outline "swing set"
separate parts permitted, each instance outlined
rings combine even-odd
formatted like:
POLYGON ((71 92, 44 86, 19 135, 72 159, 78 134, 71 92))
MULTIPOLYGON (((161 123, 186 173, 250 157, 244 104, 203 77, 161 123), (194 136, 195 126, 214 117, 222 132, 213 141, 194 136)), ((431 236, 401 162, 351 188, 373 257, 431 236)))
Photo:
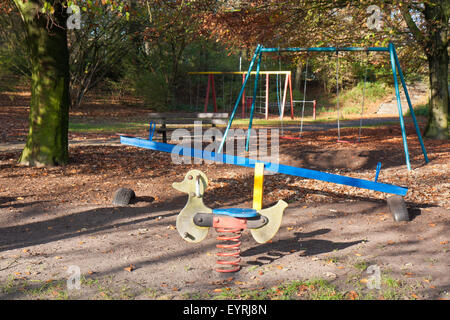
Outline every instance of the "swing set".
MULTIPOLYGON (((411 170, 406 134, 405 125, 402 110, 397 72, 400 78, 407 101, 417 136, 419 140, 426 164, 429 161, 417 121, 408 92, 403 74, 394 45, 391 42, 388 47, 369 47, 365 48, 359 47, 317 47, 301 48, 297 47, 291 48, 266 48, 259 44, 256 49, 251 61, 247 72, 243 81, 242 86, 231 114, 221 142, 218 149, 218 153, 222 152, 229 130, 234 120, 239 103, 243 96, 245 88, 256 62, 256 71, 254 83, 253 98, 250 114, 246 143, 246 152, 249 148, 250 135, 255 111, 255 102, 257 94, 259 76, 262 72, 260 68, 263 53, 302 52, 332 52, 336 53, 337 59, 336 67, 337 99, 337 106, 338 118, 337 122, 338 132, 338 142, 350 142, 341 139, 341 133, 339 95, 339 52, 365 52, 368 54, 371 52, 385 52, 389 53, 395 88, 396 97, 402 136, 405 159, 408 170, 411 170)), ((361 136, 362 120, 364 109, 364 99, 367 76, 367 64, 364 78, 363 97, 358 142, 361 136)), ((306 83, 307 77, 305 77, 304 96, 300 129, 300 136, 303 130, 303 118, 306 100, 306 83)), ((291 101, 291 116, 293 119, 293 106, 291 101)))

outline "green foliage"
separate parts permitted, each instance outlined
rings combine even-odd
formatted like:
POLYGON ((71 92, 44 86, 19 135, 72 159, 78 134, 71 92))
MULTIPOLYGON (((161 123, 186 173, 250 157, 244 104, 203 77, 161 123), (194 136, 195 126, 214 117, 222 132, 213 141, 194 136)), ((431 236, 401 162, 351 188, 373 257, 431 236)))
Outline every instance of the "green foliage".
POLYGON ((392 93, 392 88, 386 84, 382 82, 367 82, 364 86, 364 82, 359 82, 356 86, 347 91, 343 92, 340 98, 343 104, 352 103, 361 103, 364 95, 365 101, 370 102, 378 101, 377 100, 386 96, 387 95, 392 93))
MULTIPOLYGON (((427 104, 421 104, 414 108, 414 113, 416 116, 420 116, 427 117, 429 114, 429 103, 425 103, 427 104)), ((408 110, 405 116, 406 117, 410 117, 411 115, 411 113, 409 109, 408 110)))
POLYGON ((25 32, 18 13, 16 10, 14 10, 8 14, 0 14, 0 91, 9 91, 13 90, 15 85, 19 84, 21 78, 28 80, 31 74, 30 67, 30 61, 27 55, 28 55, 25 38, 25 32))
POLYGON ((144 71, 137 75, 133 83, 135 94, 139 97, 143 98, 146 106, 152 109, 161 111, 166 109, 167 107, 168 98, 170 93, 166 80, 163 74, 157 73, 153 73, 148 71, 144 71))

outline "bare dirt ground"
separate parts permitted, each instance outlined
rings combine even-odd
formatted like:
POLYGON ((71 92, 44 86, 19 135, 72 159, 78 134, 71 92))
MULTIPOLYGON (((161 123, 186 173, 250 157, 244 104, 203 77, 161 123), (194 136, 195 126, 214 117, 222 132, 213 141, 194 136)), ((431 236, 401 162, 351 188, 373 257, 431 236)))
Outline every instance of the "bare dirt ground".
MULTIPOLYGON (((119 145, 70 144, 70 165, 54 168, 30 168, 16 165, 20 150, 5 150, 0 153, 0 299, 242 299, 246 298, 291 299, 450 299, 450 221, 448 216, 450 208, 450 143, 441 141, 425 140, 430 162, 425 164, 412 126, 408 124, 408 142, 413 170, 408 172, 405 165, 399 125, 364 128, 361 144, 336 144, 336 130, 306 132, 302 140, 281 140, 280 162, 369 180, 374 180, 376 162, 384 164, 378 181, 409 187, 405 200, 412 218, 410 222, 394 222, 385 201, 389 195, 372 191, 283 175, 267 175, 264 184, 264 208, 283 198, 288 204, 279 233, 270 242, 262 245, 255 242, 248 232, 244 232, 242 240, 242 270, 234 274, 222 275, 215 272, 216 232, 212 228, 206 240, 195 245, 182 240, 175 227, 176 216, 186 202, 186 196, 170 187, 173 182, 181 181, 188 170, 194 168, 204 171, 211 182, 205 194, 205 204, 211 207, 251 207, 253 182, 253 173, 250 169, 219 164, 187 165, 172 165, 170 154, 119 145), (129 187, 136 191, 137 200, 126 207, 114 207, 111 203, 113 192, 120 187, 129 187), (71 275, 69 266, 79 266, 81 273, 81 286, 79 290, 68 290, 67 281, 71 275), (375 268, 380 271, 380 287, 371 289, 367 287, 373 274, 366 272, 375 268)), ((0 130, 5 145, 24 140, 26 135, 28 95, 15 95, 14 101, 1 97, 0 130)), ((72 112, 71 118, 98 119, 109 121, 139 118, 143 111, 138 108, 103 105, 89 111, 83 109, 72 112)), ((70 137, 72 141, 94 138, 99 139, 118 139, 116 135, 72 133, 70 137)), ((343 129, 343 139, 354 139, 358 129, 343 129)))

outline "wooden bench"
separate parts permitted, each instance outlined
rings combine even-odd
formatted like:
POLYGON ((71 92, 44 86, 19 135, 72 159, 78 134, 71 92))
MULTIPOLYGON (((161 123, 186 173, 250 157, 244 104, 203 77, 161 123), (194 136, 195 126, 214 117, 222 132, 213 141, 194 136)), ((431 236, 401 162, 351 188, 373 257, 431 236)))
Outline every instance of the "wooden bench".
POLYGON ((168 130, 167 125, 174 124, 185 124, 194 125, 194 121, 200 121, 204 124, 210 124, 213 128, 217 125, 227 125, 229 116, 228 113, 150 113, 148 116, 153 123, 162 125, 160 127, 155 129, 155 132, 162 133, 163 141, 165 143, 167 143, 167 132, 168 130))

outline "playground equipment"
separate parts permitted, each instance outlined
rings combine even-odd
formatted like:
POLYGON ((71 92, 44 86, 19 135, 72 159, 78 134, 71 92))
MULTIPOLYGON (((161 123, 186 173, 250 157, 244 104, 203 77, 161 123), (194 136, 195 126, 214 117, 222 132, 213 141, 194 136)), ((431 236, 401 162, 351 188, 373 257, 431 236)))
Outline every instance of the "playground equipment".
MULTIPOLYGON (((390 60, 393 74, 400 123, 402 134, 403 145, 406 163, 408 170, 411 170, 404 120, 403 118, 397 73, 398 72, 405 94, 414 125, 426 163, 430 162, 429 161, 414 112, 401 68, 394 45, 391 42, 388 47, 371 47, 367 48, 347 47, 323 47, 301 48, 266 48, 261 45, 258 45, 251 61, 233 110, 232 110, 229 121, 224 133, 224 136, 218 149, 218 153, 221 153, 229 131, 236 114, 237 107, 243 96, 243 92, 249 78, 249 75, 252 71, 256 62, 256 71, 253 95, 253 100, 251 108, 246 145, 246 150, 248 151, 250 137, 255 107, 255 99, 257 92, 261 61, 263 53, 272 52, 335 52, 338 54, 340 51, 359 52, 363 51, 368 52, 388 52, 390 56, 390 60)), ((340 124, 338 121, 338 129, 340 132, 340 124)), ((341 139, 339 135, 338 140, 341 139)))
POLYGON ((120 140, 121 144, 132 146, 184 156, 198 158, 215 162, 254 168, 256 163, 260 162, 265 164, 265 170, 273 172, 311 179, 376 191, 395 195, 397 200, 388 202, 390 209, 395 221, 409 221, 409 216, 403 198, 409 190, 405 187, 398 186, 377 182, 381 166, 377 166, 377 170, 375 174, 376 181, 372 181, 334 174, 319 171, 263 161, 258 161, 254 159, 225 154, 223 153, 207 152, 203 150, 183 146, 152 141, 152 135, 147 139, 120 135, 120 140))
MULTIPOLYGON (((264 114, 265 119, 269 119, 270 107, 276 104, 280 118, 284 117, 285 108, 287 100, 287 95, 289 91, 290 110, 291 118, 294 119, 294 106, 292 90, 292 78, 291 71, 279 71, 262 71, 258 72, 265 77, 264 93, 260 89, 260 94, 255 96, 247 97, 245 93, 245 87, 240 101, 241 107, 241 115, 244 119, 247 112, 247 105, 255 104, 255 112, 264 114), (277 101, 271 102, 270 92, 273 85, 273 80, 275 80, 277 101), (281 77, 284 77, 284 89, 282 90, 280 83, 281 77), (247 98, 251 102, 247 104, 247 98)), ((216 77, 222 76, 222 103, 224 111, 228 111, 227 101, 226 96, 233 93, 234 76, 242 77, 241 85, 245 82, 247 75, 252 76, 256 76, 257 72, 229 72, 207 71, 205 72, 189 72, 188 75, 200 75, 207 76, 206 90, 203 107, 203 112, 207 112, 210 105, 210 97, 212 101, 213 112, 218 112, 219 108, 217 100, 221 90, 216 90, 216 77), (225 83, 225 76, 232 77, 230 83, 230 89, 225 83)), ((190 98, 191 102, 199 100, 200 91, 198 87, 194 88, 197 92, 197 99, 190 98)), ((230 100, 230 107, 233 107, 231 98, 230 100)), ((197 101, 196 106, 199 105, 197 101)))
POLYGON ((203 241, 207 236, 209 228, 213 227, 219 235, 216 239, 222 242, 216 246, 219 250, 217 256, 221 258, 216 262, 219 266, 215 271, 220 272, 235 272, 240 270, 240 255, 241 237, 243 230, 249 229, 254 239, 259 243, 265 243, 274 237, 280 227, 284 210, 289 205, 281 199, 277 204, 269 208, 261 209, 264 164, 256 163, 255 170, 254 203, 253 208, 231 208, 211 209, 203 204, 203 195, 207 187, 208 180, 205 174, 199 170, 190 170, 182 182, 173 183, 173 187, 177 190, 188 194, 188 201, 177 217, 176 226, 181 237, 186 241, 196 243, 203 241))

